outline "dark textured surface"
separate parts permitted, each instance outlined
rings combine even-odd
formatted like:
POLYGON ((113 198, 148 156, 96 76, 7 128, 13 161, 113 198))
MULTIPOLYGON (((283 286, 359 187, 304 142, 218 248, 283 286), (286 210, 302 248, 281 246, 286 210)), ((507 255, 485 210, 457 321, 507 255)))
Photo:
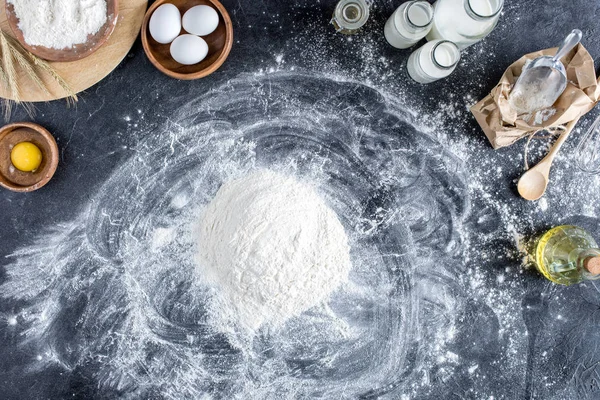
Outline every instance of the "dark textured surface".
MULTIPOLYGON (((579 27, 584 33, 584 44, 593 56, 600 55, 600 42, 597 38, 600 2, 584 0, 564 1, 508 1, 499 27, 482 43, 469 49, 459 70, 447 80, 424 87, 409 82, 403 66, 410 53, 397 51, 386 44, 382 34, 383 22, 401 2, 377 1, 366 31, 350 40, 334 33, 328 23, 335 2, 225 1, 233 21, 235 38, 232 53, 221 69, 206 79, 191 82, 175 81, 157 72, 147 60, 138 41, 127 58, 109 77, 83 94, 77 106, 68 110, 62 101, 39 105, 34 121, 48 128, 56 136, 61 154, 59 169, 51 182, 41 190, 26 195, 0 191, 0 266, 9 263, 3 257, 34 242, 39 231, 75 220, 106 181, 134 154, 137 145, 178 111, 178 107, 215 89, 241 74, 279 68, 274 56, 284 54, 283 69, 348 77, 360 82, 367 82, 409 99, 421 115, 435 112, 439 105, 462 101, 465 94, 481 99, 500 77, 506 66, 525 53, 555 45, 571 28, 579 27), (374 66, 382 56, 391 64, 374 66)), ((592 284, 567 288, 550 286, 537 273, 529 272, 510 279, 512 293, 522 305, 522 321, 508 334, 527 342, 527 351, 512 357, 527 359, 524 370, 499 361, 508 345, 498 335, 498 318, 482 299, 469 294, 469 288, 457 287, 455 296, 462 299, 453 351, 466 360, 476 361, 485 373, 474 379, 463 371, 438 379, 433 371, 429 388, 411 393, 414 398, 480 399, 567 399, 600 397, 600 335, 598 328, 599 293, 592 284), (566 322, 551 317, 557 315, 570 316, 566 322)), ((22 334, 0 318, 0 397, 9 399, 52 398, 114 398, 121 395, 164 398, 162 391, 129 392, 101 385, 84 361, 76 366, 55 364, 36 371, 30 367, 32 352, 22 334)), ((520 146, 493 152, 471 118, 446 132, 451 139, 470 134, 478 156, 464 168, 472 171, 482 167, 478 160, 493 159, 503 173, 490 175, 498 202, 514 204, 527 221, 521 232, 530 235, 558 223, 573 222, 588 228, 596 237, 600 237, 597 218, 578 216, 581 201, 572 191, 560 196, 572 198, 551 204, 546 213, 535 213, 531 205, 516 198, 513 181, 522 169, 515 157, 523 150, 520 146)), ((464 224, 474 237, 501 230, 498 216, 480 224, 481 216, 496 213, 475 197, 464 224)), ((460 186, 452 177, 441 179, 439 197, 450 203, 439 208, 448 213, 465 213, 460 186)), ((520 261, 514 253, 508 258, 490 259, 480 263, 488 275, 484 278, 493 283, 495 272, 511 266, 516 272, 520 261)), ((496 241, 469 241, 470 246, 487 246, 490 254, 515 247, 500 234, 496 241)), ((85 303, 83 299, 65 304, 58 321, 62 323, 79 314, 85 303)), ((19 313, 27 301, 1 300, 0 313, 7 316, 19 313)), ((373 387, 371 392, 339 392, 338 396, 374 398, 387 391, 373 387)), ((418 239, 449 235, 443 232, 421 232, 418 220, 409 228, 418 239)), ((445 253, 449 238, 430 241, 431 252, 445 253)), ((455 274, 466 274, 471 264, 462 265, 459 255, 450 254, 457 264, 455 274)), ((390 378, 390 385, 406 386, 406 375, 390 378)), ((31 120, 22 110, 16 111, 10 121, 31 120)), ((77 333, 79 321, 73 318, 71 326, 60 327, 77 333)), ((385 204, 385 190, 374 202, 385 204)), ((381 118, 381 128, 396 122, 381 118)), ((588 200, 597 214, 597 198, 588 200)), ((7 279, 4 270, 0 268, 0 282, 7 279)), ((212 388, 214 397, 226 392, 212 388)), ((304 75, 297 78, 299 82, 307 82, 304 75)), ((401 394, 392 390, 391 399, 401 394)), ((576 173, 567 164, 566 171, 576 173)), ((279 151, 275 145, 269 151, 279 151)))

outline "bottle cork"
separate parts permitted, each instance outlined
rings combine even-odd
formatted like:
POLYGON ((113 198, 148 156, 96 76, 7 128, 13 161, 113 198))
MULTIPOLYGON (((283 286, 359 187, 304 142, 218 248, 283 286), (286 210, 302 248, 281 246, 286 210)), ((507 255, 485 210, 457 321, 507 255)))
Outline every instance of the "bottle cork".
POLYGON ((589 257, 584 260, 584 268, 588 270, 591 274, 596 275, 600 275, 600 256, 591 256, 593 257, 589 257))

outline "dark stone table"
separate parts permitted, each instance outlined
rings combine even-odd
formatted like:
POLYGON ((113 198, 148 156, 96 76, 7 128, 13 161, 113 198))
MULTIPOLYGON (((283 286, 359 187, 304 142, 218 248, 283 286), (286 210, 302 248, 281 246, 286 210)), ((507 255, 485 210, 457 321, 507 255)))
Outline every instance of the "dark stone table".
MULTIPOLYGON (((118 398, 173 399, 196 398, 585 399, 600 399, 600 288, 591 282, 569 287, 554 286, 530 268, 524 267, 519 243, 557 224, 579 224, 599 238, 600 178, 582 174, 575 166, 577 139, 596 114, 586 116, 556 162, 550 189, 542 202, 527 203, 516 195, 515 182, 523 168, 523 142, 494 152, 467 109, 490 90, 510 63, 526 53, 555 45, 574 27, 584 31, 584 44, 593 56, 599 56, 598 1, 507 1, 499 26, 488 38, 465 51, 460 66, 450 78, 424 87, 411 81, 404 68, 410 52, 389 47, 383 36, 384 21, 401 2, 376 1, 364 31, 350 38, 336 33, 329 24, 334 1, 223 1, 234 23, 234 47, 224 66, 205 79, 189 82, 173 80, 154 70, 138 41, 120 66, 104 80, 81 95, 76 107, 68 108, 63 100, 37 106, 37 114, 31 118, 19 107, 10 121, 33 120, 53 132, 60 148, 60 166, 51 183, 30 195, 0 191, 0 399, 118 398), (158 227, 186 233, 186 223, 213 195, 225 177, 258 167, 275 168, 311 178, 341 218, 352 242, 354 270, 349 280, 363 292, 345 288, 334 294, 328 306, 291 321, 280 331, 262 331, 243 346, 210 326, 203 301, 207 295, 195 285, 191 238, 184 235, 163 246, 152 237, 158 227)), ((534 146, 532 158, 543 156, 544 144, 534 146)))

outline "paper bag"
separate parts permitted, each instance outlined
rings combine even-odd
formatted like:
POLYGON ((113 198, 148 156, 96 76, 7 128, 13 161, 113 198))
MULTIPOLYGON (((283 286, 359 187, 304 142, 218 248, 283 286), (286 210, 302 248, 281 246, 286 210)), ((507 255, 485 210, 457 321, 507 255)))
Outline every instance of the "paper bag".
POLYGON ((593 59, 583 45, 580 44, 561 60, 566 67, 568 83, 565 91, 550 109, 538 111, 530 114, 518 115, 508 102, 508 96, 526 63, 540 56, 552 56, 556 54, 557 48, 549 49, 528 54, 517 61, 506 70, 499 82, 490 94, 470 109, 492 145, 495 149, 508 146, 522 138, 544 129, 559 127, 582 116, 594 108, 600 99, 600 81, 596 77, 593 59))

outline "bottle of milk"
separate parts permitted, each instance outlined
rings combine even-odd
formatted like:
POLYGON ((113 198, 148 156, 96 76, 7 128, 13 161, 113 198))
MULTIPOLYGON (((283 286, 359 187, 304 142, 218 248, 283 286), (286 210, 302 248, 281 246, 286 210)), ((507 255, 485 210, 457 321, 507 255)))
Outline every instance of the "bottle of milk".
POLYGON ((409 1, 401 5, 391 16, 385 24, 384 33, 386 40, 393 46, 400 49, 409 48, 427 35, 430 31, 433 17, 433 7, 426 1, 409 1))
POLYGON ((495 28, 503 6, 503 0, 437 0, 434 4, 434 13, 432 29, 427 36, 427 40, 437 40, 441 39, 451 41, 458 45, 461 50, 481 40, 489 34, 495 28))
POLYGON ((460 52, 456 44, 445 40, 434 40, 427 43, 412 53, 407 62, 407 69, 411 78, 420 83, 424 84, 431 83, 448 76, 454 71, 460 59, 460 52))

